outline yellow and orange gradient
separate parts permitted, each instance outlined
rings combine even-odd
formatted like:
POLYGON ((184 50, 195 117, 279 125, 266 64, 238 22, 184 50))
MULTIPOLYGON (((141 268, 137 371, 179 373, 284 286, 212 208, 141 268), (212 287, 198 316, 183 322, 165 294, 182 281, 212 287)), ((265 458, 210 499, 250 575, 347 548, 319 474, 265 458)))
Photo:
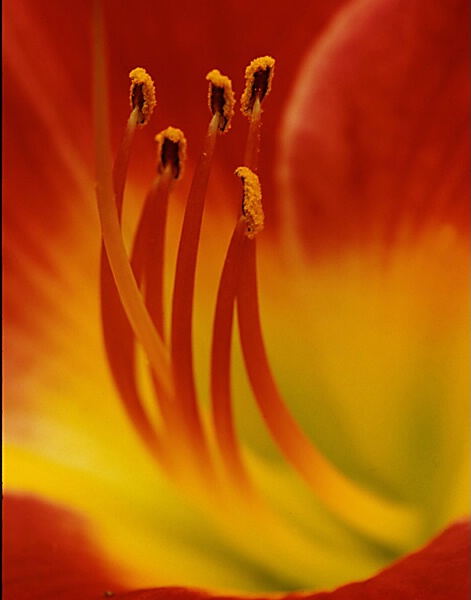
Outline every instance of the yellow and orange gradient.
MULTIPOLYGON (((466 300, 469 260, 461 175, 451 169, 430 188, 422 175, 441 161, 439 151, 454 140, 429 139, 407 164, 393 162, 387 134, 371 158, 370 138, 355 130, 393 126, 380 110, 370 110, 371 123, 354 120, 339 99, 351 92, 356 110, 371 106, 367 90, 356 97, 346 76, 338 95, 332 94, 332 63, 344 75, 343 60, 383 15, 373 2, 359 2, 339 14, 317 48, 309 54, 285 114, 278 170, 279 224, 270 229, 272 201, 262 208, 267 193, 258 158, 264 154, 265 115, 269 113, 274 62, 268 55, 250 63, 240 109, 249 120, 248 132, 232 120, 235 99, 230 79, 215 69, 208 73, 210 119, 199 162, 197 142, 172 125, 155 136, 148 131, 159 121, 153 82, 142 67, 131 71, 131 113, 113 160, 109 148, 117 125, 108 116, 103 35, 100 18, 95 18, 94 125, 97 176, 84 173, 74 148, 60 145, 78 187, 71 187, 77 218, 67 229, 68 243, 59 253, 52 238, 41 240, 42 264, 13 233, 6 237, 7 259, 21 264, 33 289, 41 289, 36 314, 10 309, 9 359, 6 363, 6 492, 36 496, 82 516, 88 537, 125 589, 179 585, 233 592, 315 590, 367 577, 400 555, 416 548, 468 509, 467 421, 469 307, 466 300), (145 184, 133 156, 143 137, 156 138, 156 166, 145 184), (230 169, 218 159, 220 133, 244 138, 245 151, 230 169), (99 217, 81 197, 93 198, 95 183, 99 217), (225 201, 204 207, 212 193, 225 201), (32 354, 40 358, 29 364, 19 359, 32 354)), ((22 278, 12 275, 8 297, 23 293, 22 278)), ((434 31, 445 15, 430 13, 427 31, 434 31)), ((38 109, 45 122, 51 117, 46 104, 38 109)), ((23 222, 34 239, 34 218, 23 222)))

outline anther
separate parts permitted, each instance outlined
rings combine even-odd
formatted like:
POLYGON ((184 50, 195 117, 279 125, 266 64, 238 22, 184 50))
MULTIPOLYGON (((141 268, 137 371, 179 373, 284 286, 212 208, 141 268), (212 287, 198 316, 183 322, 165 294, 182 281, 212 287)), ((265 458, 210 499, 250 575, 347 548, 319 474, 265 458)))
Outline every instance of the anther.
POLYGON ((138 109, 138 117, 137 122, 140 127, 145 126, 149 121, 156 104, 155 89, 153 81, 149 74, 142 68, 139 67, 132 70, 129 75, 131 79, 130 96, 130 103, 133 110, 138 109))
POLYGON ((275 60, 269 56, 265 56, 253 60, 247 68, 245 73, 246 85, 244 92, 241 98, 241 112, 245 115, 250 117, 254 105, 257 97, 261 103, 263 98, 270 92, 274 73, 275 60))
POLYGON ((260 182, 258 177, 252 170, 247 167, 240 167, 236 169, 235 174, 241 178, 243 185, 243 194, 242 213, 246 223, 246 228, 245 235, 250 239, 254 238, 263 229, 264 223, 264 214, 261 201, 262 196, 260 182))
POLYGON ((157 144, 158 171, 161 173, 169 166, 174 179, 179 179, 182 175, 187 153, 187 141, 182 130, 173 127, 169 127, 162 131, 155 136, 155 140, 157 144))
POLYGON ((213 115, 220 114, 219 129, 220 134, 228 131, 231 125, 231 120, 234 114, 235 97, 232 88, 232 83, 230 79, 222 74, 216 68, 207 74, 206 78, 209 82, 208 101, 208 105, 213 115))

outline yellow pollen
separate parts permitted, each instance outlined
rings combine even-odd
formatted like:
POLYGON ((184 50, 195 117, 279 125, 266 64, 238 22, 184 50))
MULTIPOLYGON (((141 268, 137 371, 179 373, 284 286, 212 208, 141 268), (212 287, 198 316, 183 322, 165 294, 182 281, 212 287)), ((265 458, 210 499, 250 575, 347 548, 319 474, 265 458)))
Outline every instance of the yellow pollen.
POLYGON ((245 235, 252 240, 263 228, 264 224, 264 214, 261 201, 262 197, 260 182, 258 177, 251 169, 242 166, 236 169, 235 174, 241 178, 243 185, 243 195, 242 212, 246 222, 246 228, 245 235))
POLYGON ((155 140, 157 144, 158 167, 158 171, 163 172, 169 165, 172 171, 172 174, 175 179, 179 179, 182 175, 187 154, 187 141, 182 130, 173 127, 169 127, 162 131, 155 136, 155 140))
POLYGON ((224 133, 228 131, 231 125, 231 120, 234 114, 235 96, 232 87, 232 83, 230 79, 222 74, 216 68, 207 74, 206 78, 209 82, 208 101, 208 105, 213 115, 217 113, 220 115, 219 132, 224 133))
POLYGON ((245 116, 250 116, 257 96, 260 102, 270 92, 274 73, 275 60, 269 56, 265 56, 253 60, 245 70, 246 86, 244 92, 241 98, 241 111, 245 116))
POLYGON ((129 75, 131 79, 130 96, 130 103, 133 110, 137 108, 139 113, 138 116, 138 125, 141 127, 145 126, 149 121, 156 104, 155 87, 152 79, 145 69, 139 67, 132 70, 129 75))

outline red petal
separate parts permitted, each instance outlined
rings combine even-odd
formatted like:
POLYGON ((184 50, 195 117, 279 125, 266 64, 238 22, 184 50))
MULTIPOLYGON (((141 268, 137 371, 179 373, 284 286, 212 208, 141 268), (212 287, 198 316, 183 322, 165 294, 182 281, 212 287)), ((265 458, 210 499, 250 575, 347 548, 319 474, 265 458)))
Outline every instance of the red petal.
POLYGON ((322 41, 313 49, 299 77, 297 90, 288 108, 282 162, 287 168, 287 192, 296 206, 296 223, 308 247, 313 250, 332 245, 346 247, 355 242, 364 243, 365 239, 383 243, 389 242, 405 230, 411 234, 425 224, 445 223, 466 234, 469 227, 469 46, 469 3, 465 0, 387 0, 382 2, 364 0, 352 4, 339 16, 322 41))
POLYGON ((313 598, 339 600, 366 600, 370 599, 393 600, 428 600, 449 598, 455 600, 464 600, 470 598, 470 522, 462 522, 452 525, 422 550, 403 559, 374 577, 362 583, 353 583, 342 587, 330 594, 329 593, 310 596, 313 598))
MULTIPOLYGON (((299 598, 307 600, 435 600, 447 598, 455 600, 467 600, 470 595, 470 522, 461 522, 452 525, 422 550, 408 556, 366 581, 349 584, 331 592, 322 592, 308 595, 292 594, 285 596, 285 600, 299 598)), ((117 598, 141 600, 200 600, 206 598, 213 600, 236 600, 236 596, 207 596, 204 592, 187 590, 180 588, 162 588, 151 590, 145 590, 116 594, 117 598)), ((258 600, 264 600, 261 596, 258 600)))
MULTIPOLYGON (((4 598, 14 600, 41 599, 54 597, 80 600, 109 597, 143 600, 171 599, 176 600, 197 600, 208 598, 215 600, 235 600, 236 596, 211 596, 205 592, 178 588, 164 588, 119 592, 120 587, 87 535, 85 526, 76 516, 62 509, 29 497, 6 496, 3 501, 3 572, 4 598)), ((376 576, 363 582, 349 584, 334 591, 313 594, 303 597, 315 600, 408 600, 430 600, 442 598, 468 599, 470 591, 470 522, 462 522, 452 525, 423 549, 402 559, 376 576)), ((290 593, 285 599, 300 597, 290 593)))
POLYGON ((66 510, 29 497, 5 496, 3 500, 3 596, 4 600, 40 600, 48 598, 67 598, 68 600, 101 599, 107 590, 114 590, 123 588, 117 585, 110 569, 100 557, 98 551, 91 542, 84 525, 79 518, 66 510))

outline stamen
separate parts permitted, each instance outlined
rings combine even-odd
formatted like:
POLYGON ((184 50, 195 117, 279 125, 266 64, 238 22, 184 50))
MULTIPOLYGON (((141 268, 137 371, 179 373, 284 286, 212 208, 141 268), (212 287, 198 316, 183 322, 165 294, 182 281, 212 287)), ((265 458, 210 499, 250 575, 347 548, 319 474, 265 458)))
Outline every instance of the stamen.
POLYGON ((149 121, 156 104, 155 89, 152 79, 143 68, 138 67, 132 70, 129 75, 132 81, 130 89, 130 100, 131 108, 137 111, 138 115, 137 121, 140 127, 144 127, 149 121))
POLYGON ((261 201, 261 188, 258 176, 246 167, 240 167, 236 169, 235 174, 240 177, 243 183, 243 192, 242 213, 245 219, 246 225, 245 235, 252 240, 263 228, 264 224, 264 214, 261 201))
POLYGON ((231 124, 231 120, 234 114, 235 98, 232 88, 232 83, 230 79, 222 74, 216 68, 208 73, 206 78, 209 82, 208 101, 209 107, 213 115, 217 114, 220 116, 219 123, 219 129, 220 133, 226 133, 230 128, 231 124))
MULTIPOLYGON (((129 415, 136 411, 137 418, 141 424, 138 428, 148 430, 145 437, 149 437, 151 428, 149 423, 145 423, 145 415, 137 391, 133 366, 133 361, 128 361, 128 353, 122 351, 127 348, 133 349, 134 334, 124 311, 113 277, 104 245, 102 242, 100 278, 102 323, 105 348, 112 374, 129 415)), ((113 167, 113 186, 117 213, 119 222, 121 222, 123 199, 131 148, 137 126, 138 110, 132 110, 123 135, 113 167)))
MULTIPOLYGON (((186 438, 191 456, 197 459, 199 468, 208 474, 209 457, 198 408, 193 367, 192 333, 193 305, 196 265, 204 204, 217 134, 223 121, 224 130, 228 129, 229 117, 222 117, 219 111, 221 107, 217 107, 209 125, 203 151, 195 172, 188 198, 182 229, 177 258, 172 307, 171 336, 171 355, 176 393, 175 398, 178 405, 183 429, 182 438, 186 438)), ((225 104, 222 108, 224 114, 225 104)))
POLYGON ((169 193, 172 179, 179 179, 183 173, 186 156, 187 141, 182 131, 176 128, 169 127, 155 136, 155 140, 157 144, 157 168, 158 174, 148 194, 138 227, 135 239, 131 263, 137 278, 141 284, 145 282, 145 297, 149 312, 160 336, 164 339, 163 293, 164 249, 169 193))
POLYGON ((187 153, 187 141, 183 133, 179 128, 169 127, 156 135, 155 140, 157 143, 158 171, 162 172, 168 167, 171 169, 172 175, 175 179, 181 178, 187 153))
MULTIPOLYGON (((134 376, 120 351, 121 343, 132 340, 133 336, 119 298, 106 254, 102 248, 101 267, 102 312, 105 344, 113 376, 120 392, 124 407, 139 435, 154 456, 162 462, 162 445, 144 410, 136 390, 134 376)), ((130 148, 137 123, 137 111, 133 110, 128 121, 111 177, 111 159, 109 149, 108 117, 106 103, 103 18, 101 3, 94 2, 94 123, 96 158, 98 183, 97 188, 97 196, 106 197, 112 202, 113 190, 116 197, 116 211, 118 215, 118 230, 121 212, 123 193, 127 170, 130 148)))
MULTIPOLYGON (((167 217, 169 193, 172 181, 182 176, 186 157, 186 138, 180 129, 170 127, 156 135, 155 139, 157 143, 158 174, 151 187, 146 199, 135 237, 131 262, 136 278, 141 286, 149 313, 160 337, 165 340, 163 293, 165 233, 167 217)), ((175 418, 173 400, 166 397, 158 382, 154 379, 154 385, 161 415, 169 431, 175 431, 175 418)))
POLYGON ((265 96, 270 92, 274 73, 275 60, 269 56, 265 56, 253 60, 247 68, 245 73, 246 85, 244 92, 241 98, 241 110, 244 115, 251 117, 257 97, 261 103, 265 96))
POLYGON ((173 390, 169 371, 168 358, 163 342, 156 332, 142 299, 133 275, 121 234, 118 213, 114 198, 109 140, 108 117, 106 103, 105 76, 102 25, 99 16, 96 16, 95 25, 94 80, 95 84, 94 105, 94 123, 97 175, 96 195, 104 242, 113 275, 124 309, 136 335, 145 349, 155 374, 162 386, 171 395, 173 390))

